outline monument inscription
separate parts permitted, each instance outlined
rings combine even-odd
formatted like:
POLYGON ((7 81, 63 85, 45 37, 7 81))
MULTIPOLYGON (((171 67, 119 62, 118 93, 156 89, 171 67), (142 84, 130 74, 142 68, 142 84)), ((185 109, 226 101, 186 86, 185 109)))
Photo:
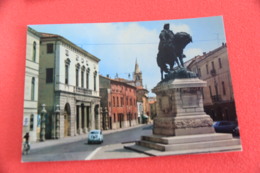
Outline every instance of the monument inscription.
POLYGON ((162 102, 161 106, 162 104, 162 110, 165 112, 169 112, 170 110, 169 111, 170 107, 170 101, 168 96, 163 96, 161 100, 162 102))
POLYGON ((181 95, 182 107, 185 108, 194 108, 199 106, 199 97, 197 89, 193 88, 184 88, 186 89, 181 89, 181 95))

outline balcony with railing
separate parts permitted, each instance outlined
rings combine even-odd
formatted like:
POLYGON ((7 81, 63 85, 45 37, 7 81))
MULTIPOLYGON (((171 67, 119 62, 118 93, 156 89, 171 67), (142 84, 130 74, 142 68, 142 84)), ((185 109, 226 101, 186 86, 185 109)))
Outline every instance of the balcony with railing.
POLYGON ((214 69, 213 68, 210 72, 210 73, 212 76, 216 76, 216 70, 214 69))
POLYGON ((213 103, 221 102, 222 100, 221 95, 214 95, 212 96, 211 97, 213 103))
POLYGON ((84 88, 76 87, 74 87, 74 92, 77 93, 87 95, 92 95, 92 90, 84 88))

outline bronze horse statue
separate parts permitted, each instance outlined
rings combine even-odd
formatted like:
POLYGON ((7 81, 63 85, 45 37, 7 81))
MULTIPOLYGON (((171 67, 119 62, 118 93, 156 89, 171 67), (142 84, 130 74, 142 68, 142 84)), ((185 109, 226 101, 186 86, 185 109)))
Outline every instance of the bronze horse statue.
POLYGON ((183 50, 186 46, 188 44, 191 42, 192 42, 192 38, 188 33, 184 32, 179 32, 175 34, 173 38, 168 44, 164 44, 159 50, 158 54, 157 55, 157 63, 160 68, 161 72, 161 80, 163 80, 163 72, 168 73, 171 71, 173 71, 174 64, 177 63, 178 67, 185 67, 184 66, 183 58, 185 58, 185 55, 183 54, 183 50), (170 69, 168 69, 167 64, 169 65, 170 69), (179 62, 180 60, 180 64, 179 62))

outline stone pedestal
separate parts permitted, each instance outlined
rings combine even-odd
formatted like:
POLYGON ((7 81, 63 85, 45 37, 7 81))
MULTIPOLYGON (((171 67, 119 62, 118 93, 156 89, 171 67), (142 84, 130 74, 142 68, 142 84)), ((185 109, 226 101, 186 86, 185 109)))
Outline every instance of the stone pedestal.
POLYGON ((144 153, 152 156, 175 155, 197 153, 204 153, 226 151, 234 151, 241 150, 240 139, 234 139, 231 134, 227 134, 215 133, 213 126, 213 121, 210 116, 205 113, 203 107, 202 88, 206 86, 206 82, 196 78, 185 78, 181 79, 167 80, 159 83, 152 91, 156 93, 157 103, 157 117, 154 119, 153 136, 142 136, 140 141, 137 141, 135 145, 131 145, 125 146, 125 148, 144 153))
POLYGON ((206 86, 206 82, 201 80, 197 78, 188 78, 186 79, 179 79, 171 80, 164 82, 158 84, 153 90, 154 93, 156 93, 157 103, 157 116, 154 120, 154 127, 153 132, 155 135, 174 136, 187 135, 209 133, 214 133, 214 130, 212 126, 213 122, 209 115, 205 114, 203 106, 202 88, 206 86))

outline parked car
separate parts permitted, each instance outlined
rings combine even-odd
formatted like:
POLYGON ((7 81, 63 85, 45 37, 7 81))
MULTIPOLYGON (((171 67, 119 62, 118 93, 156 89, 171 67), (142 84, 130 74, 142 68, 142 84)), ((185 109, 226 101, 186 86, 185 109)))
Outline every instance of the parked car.
POLYGON ((233 121, 216 121, 218 122, 214 122, 213 125, 214 128, 216 132, 223 133, 233 133, 233 130, 237 127, 237 123, 233 121))
POLYGON ((88 144, 95 143, 101 143, 99 144, 103 143, 103 137, 102 130, 91 130, 88 135, 88 144))
POLYGON ((240 136, 239 129, 238 125, 233 131, 233 135, 236 136, 240 136))

